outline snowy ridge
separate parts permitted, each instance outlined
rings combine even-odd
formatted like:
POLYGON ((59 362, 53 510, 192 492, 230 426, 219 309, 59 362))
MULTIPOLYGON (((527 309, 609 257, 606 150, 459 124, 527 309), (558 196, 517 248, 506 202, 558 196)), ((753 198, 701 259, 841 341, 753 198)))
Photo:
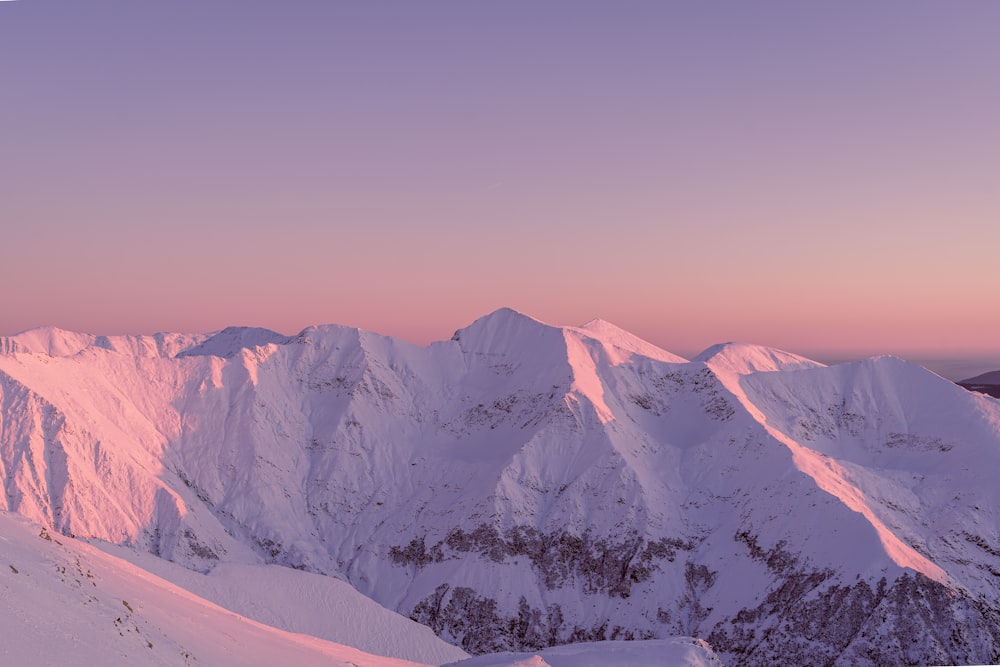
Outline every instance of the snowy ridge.
POLYGON ((4 659, 10 664, 262 665, 273 665, 291 661, 296 665, 372 667, 421 667, 420 663, 367 654, 354 648, 272 628, 230 612, 125 561, 106 554, 70 538, 53 534, 16 516, 0 512, 0 558, 5 564, 0 576, 5 602, 0 611, 4 632, 4 659))
POLYGON ((261 328, 243 327, 229 327, 193 346, 178 352, 176 356, 215 356, 229 359, 238 354, 245 349, 275 345, 284 345, 294 339, 273 331, 261 328))
POLYGON ((2 505, 52 529, 124 544, 206 573, 219 566, 276 564, 343 579, 377 602, 418 621, 471 653, 534 650, 568 642, 693 636, 708 640, 727 664, 881 664, 905 651, 909 660, 926 663, 990 662, 1000 658, 1000 541, 996 521, 1000 497, 989 475, 1000 463, 1000 409, 996 401, 970 393, 917 366, 889 357, 830 367, 788 353, 745 344, 717 345, 688 362, 599 320, 580 327, 555 327, 505 308, 458 330, 453 339, 422 347, 344 326, 311 327, 293 338, 258 329, 229 329, 210 337, 177 339, 175 356, 146 355, 142 346, 90 344, 68 355, 17 352, 0 356, 0 461, 6 489, 2 505))
POLYGON ((392 657, 436 665, 469 657, 462 650, 439 639, 427 628, 388 610, 362 595, 345 582, 334 578, 274 565, 248 565, 222 562, 205 575, 151 555, 105 543, 96 543, 97 547, 111 555, 128 561, 202 598, 246 617, 276 628, 350 646, 375 655, 392 657))
POLYGON ((769 372, 795 370, 824 367, 822 364, 798 355, 771 348, 743 343, 734 343, 730 342, 711 346, 695 357, 693 361, 705 363, 715 371, 745 375, 758 372, 769 372))
POLYGON ((583 335, 590 337, 605 344, 608 349, 617 351, 609 353, 613 363, 621 363, 628 360, 632 355, 636 355, 668 363, 686 363, 686 359, 657 347, 647 342, 607 321, 599 319, 594 319, 584 324, 576 330, 583 335))
POLYGON ((211 335, 169 334, 161 333, 148 336, 98 336, 67 331, 53 327, 42 327, 11 336, 0 337, 0 355, 39 354, 54 357, 71 357, 89 348, 97 347, 135 356, 150 357, 173 357, 192 347, 199 345, 211 335))

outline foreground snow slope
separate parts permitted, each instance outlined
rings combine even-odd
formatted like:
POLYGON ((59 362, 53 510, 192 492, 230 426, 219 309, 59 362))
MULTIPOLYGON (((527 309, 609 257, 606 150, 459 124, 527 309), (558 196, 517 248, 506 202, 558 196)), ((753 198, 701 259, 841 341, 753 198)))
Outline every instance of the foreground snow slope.
POLYGON ((58 530, 127 545, 197 570, 275 564, 343 578, 376 601, 415 619, 472 653, 541 648, 568 642, 697 636, 708 640, 728 664, 862 664, 995 662, 1000 659, 1000 493, 990 477, 1000 464, 1000 404, 890 356, 832 368, 777 350, 742 344, 720 344, 688 362, 599 320, 580 327, 554 327, 503 309, 426 348, 346 327, 313 327, 292 338, 258 329, 228 329, 216 335, 102 338, 47 329, 0 340, 0 461, 5 488, 2 506, 58 530))
POLYGON ((283 630, 309 635, 378 655, 401 658, 436 665, 469 657, 464 651, 441 640, 427 628, 386 609, 358 592, 346 582, 330 577, 275 565, 250 565, 222 562, 205 575, 148 554, 105 543, 97 543, 97 547, 240 615, 283 630))
POLYGON ((419 667, 418 663, 371 655, 353 648, 269 627, 225 610, 139 568, 71 538, 52 534, 20 517, 0 511, 0 582, 4 604, 0 606, 0 625, 3 629, 2 662, 11 665, 270 665, 283 664, 356 667, 419 667))

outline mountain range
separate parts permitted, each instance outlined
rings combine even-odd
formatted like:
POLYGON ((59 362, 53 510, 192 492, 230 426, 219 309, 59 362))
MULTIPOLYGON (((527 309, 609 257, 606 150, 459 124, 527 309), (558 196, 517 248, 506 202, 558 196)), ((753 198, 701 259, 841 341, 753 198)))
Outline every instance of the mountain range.
MULTIPOLYGON (((456 655, 422 638, 425 654, 393 656, 435 665, 473 653, 534 652, 555 666, 579 642, 669 642, 682 635, 708 643, 725 665, 800 664, 865 665, 990 663, 1000 661, 1000 492, 994 478, 1000 462, 1000 403, 894 357, 828 366, 779 350, 733 342, 712 347, 688 361, 599 319, 578 327, 555 327, 504 308, 426 347, 345 326, 311 327, 292 337, 250 327, 202 335, 96 336, 46 328, 0 339, 0 509, 34 523, 56 539, 74 537, 139 557, 181 566, 178 585, 203 597, 213 574, 229 582, 219 601, 233 601, 243 578, 313 577, 366 597, 425 626, 461 650, 456 655)), ((295 602, 270 597, 268 624, 295 602)))

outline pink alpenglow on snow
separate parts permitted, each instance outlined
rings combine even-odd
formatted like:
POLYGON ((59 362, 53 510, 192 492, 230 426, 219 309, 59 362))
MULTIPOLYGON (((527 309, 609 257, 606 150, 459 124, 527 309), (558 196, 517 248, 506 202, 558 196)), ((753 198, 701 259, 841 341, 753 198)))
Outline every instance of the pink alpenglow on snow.
MULTIPOLYGON (((290 337, 260 328, 233 328, 197 335, 101 336, 48 329, 0 339, 0 472, 5 480, 0 510, 20 514, 63 543, 53 546, 26 527, 11 544, 70 549, 69 534, 118 545, 105 549, 186 590, 199 610, 210 600, 254 622, 312 636, 295 650, 306 656, 347 656, 329 642, 393 659, 439 665, 482 654, 513 664, 553 665, 577 658, 573 648, 542 648, 585 640, 700 638, 733 667, 764 667, 782 656, 797 664, 886 664, 904 650, 910 662, 934 664, 988 663, 1000 650, 994 619, 1000 608, 997 469, 1000 464, 1000 403, 893 356, 828 365, 770 347, 732 343, 713 346, 688 361, 603 321, 573 328, 554 325, 502 308, 425 347, 351 327, 315 326, 290 337)), ((38 586, 16 578, 39 557, 54 591, 104 611, 90 616, 114 642, 139 635, 155 646, 214 656, 182 627, 152 616, 131 628, 118 628, 111 613, 123 599, 134 609, 152 594, 127 582, 89 594, 85 576, 63 578, 72 554, 51 563, 36 552, 11 551, 9 574, 20 593, 5 598, 11 619, 44 617, 45 598, 18 599, 38 586)), ((594 660, 647 659, 659 645, 598 646, 594 660)), ((677 639, 692 660, 708 659, 699 644, 677 639)), ((139 644, 101 643, 95 651, 116 650, 152 650, 139 644)), ((370 657, 343 658, 375 666, 370 657)))

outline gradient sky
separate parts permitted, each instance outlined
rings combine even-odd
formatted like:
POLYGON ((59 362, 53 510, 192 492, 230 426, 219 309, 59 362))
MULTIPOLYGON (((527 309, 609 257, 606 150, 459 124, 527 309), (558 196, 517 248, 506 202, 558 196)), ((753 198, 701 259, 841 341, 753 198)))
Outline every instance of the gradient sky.
POLYGON ((509 306, 556 325, 602 317, 674 352, 691 352, 725 340, 744 340, 801 352, 1000 353, 1000 1, 788 2, 442 2, 18 0, 0 5, 0 335, 46 324, 100 334, 214 330, 233 324, 264 326, 286 333, 332 321, 424 343, 442 338, 496 307, 509 306))

